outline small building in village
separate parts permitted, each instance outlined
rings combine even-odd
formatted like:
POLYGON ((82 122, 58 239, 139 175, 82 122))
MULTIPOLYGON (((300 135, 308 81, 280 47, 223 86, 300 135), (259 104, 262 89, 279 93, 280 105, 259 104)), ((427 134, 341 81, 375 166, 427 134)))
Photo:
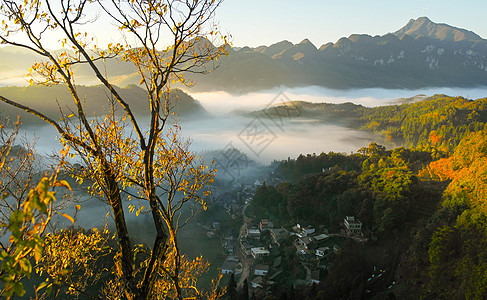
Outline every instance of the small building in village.
POLYGON ((243 271, 243 267, 241 263, 240 262, 235 266, 235 270, 234 274, 236 275, 240 275, 243 271))
POLYGON ((273 243, 280 245, 280 243, 284 240, 289 237, 290 234, 289 231, 283 228, 279 228, 275 229, 270 229, 270 233, 273 241, 273 243))
POLYGON ((302 225, 298 223, 297 225, 293 227, 293 229, 299 237, 304 237, 312 234, 315 233, 316 229, 312 226, 302 226, 302 225))
POLYGON ((247 227, 246 232, 247 237, 251 238, 258 239, 260 238, 261 234, 260 230, 256 228, 248 228, 247 227))
POLYGON ((323 233, 323 234, 314 235, 312 238, 318 243, 320 243, 324 241, 325 241, 330 238, 330 236, 326 234, 323 233))
POLYGON ((257 264, 254 269, 254 275, 259 276, 266 276, 269 271, 269 265, 267 265, 257 264))
POLYGON ((235 268, 238 263, 238 262, 233 261, 229 260, 225 260, 222 265, 220 269, 221 273, 224 274, 230 274, 235 272, 235 268))
POLYGON ((316 248, 315 253, 318 258, 322 258, 326 255, 331 252, 331 251, 330 247, 321 247, 317 249, 316 248))
POLYGON ((251 254, 254 258, 255 259, 261 258, 269 255, 271 253, 264 247, 253 247, 255 248, 251 248, 251 254))
POLYGON ((297 241, 299 242, 297 243, 306 249, 310 249, 313 247, 311 247, 313 243, 313 239, 312 238, 308 236, 303 236, 305 237, 298 237, 297 241))
POLYGON ((353 216, 346 216, 344 220, 344 223, 347 234, 353 235, 357 235, 361 234, 361 231, 362 225, 361 221, 357 219, 353 216))
POLYGON ((259 276, 255 278, 251 281, 251 284, 252 288, 256 289, 257 288, 263 288, 264 284, 265 284, 264 282, 264 278, 260 276, 259 276))
POLYGON ((245 238, 241 238, 240 241, 240 246, 243 252, 248 256, 252 255, 251 254, 251 250, 254 246, 250 243, 245 238))
POLYGON ((311 277, 307 284, 309 286, 313 285, 314 284, 319 284, 322 279, 321 271, 318 268, 311 273, 311 277))
POLYGON ((259 224, 259 228, 261 232, 268 230, 275 228, 274 227, 273 223, 267 219, 262 219, 259 224))

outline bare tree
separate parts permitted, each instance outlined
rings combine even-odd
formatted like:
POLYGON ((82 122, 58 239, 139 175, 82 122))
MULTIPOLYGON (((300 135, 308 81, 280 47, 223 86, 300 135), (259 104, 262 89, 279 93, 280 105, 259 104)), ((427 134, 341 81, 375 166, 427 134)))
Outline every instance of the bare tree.
POLYGON ((0 100, 35 115, 56 128, 65 146, 70 147, 87 164, 79 179, 90 177, 93 182, 93 192, 104 196, 111 208, 116 229, 119 255, 115 261, 125 296, 129 299, 151 299, 161 272, 168 278, 176 291, 174 296, 180 299, 184 297, 180 281, 181 256, 177 244, 177 232, 181 207, 189 200, 200 200, 199 190, 213 178, 213 172, 207 167, 199 165, 197 158, 188 151, 187 144, 179 139, 176 128, 168 128, 172 105, 168 98, 171 82, 187 84, 183 79, 184 72, 205 72, 207 63, 215 61, 224 51, 226 37, 220 35, 210 21, 221 1, 174 0, 166 1, 146 0, 110 1, 70 0, 0 0, 0 11, 3 16, 0 38, 2 43, 29 49, 41 57, 41 62, 34 64, 30 70, 31 84, 65 84, 69 90, 76 108, 73 113, 62 113, 63 121, 58 121, 37 110, 0 95, 0 100), (136 197, 147 202, 147 209, 152 216, 157 234, 148 259, 142 270, 134 268, 134 249, 128 233, 126 220, 122 205, 122 197, 128 186, 137 189, 136 197), (135 65, 140 77, 140 84, 146 88, 149 123, 146 129, 134 115, 126 99, 122 98, 110 81, 103 63, 112 58, 120 58, 135 65), (78 93, 74 68, 78 65, 87 65, 106 90, 108 103, 113 103, 124 112, 122 118, 110 113, 105 119, 89 120, 84 106, 88 100, 78 93), (96 44, 91 34, 85 31, 85 25, 97 18, 91 12, 97 9, 101 12, 100 19, 108 19, 106 26, 113 26, 121 34, 120 43, 110 44, 103 48, 96 44), (68 51, 52 52, 45 43, 45 36, 55 34, 68 51), (215 48, 206 37, 220 37, 223 45, 215 48), (173 263, 166 265, 169 255, 173 255, 173 263), (128 126, 134 134, 124 134, 128 126))

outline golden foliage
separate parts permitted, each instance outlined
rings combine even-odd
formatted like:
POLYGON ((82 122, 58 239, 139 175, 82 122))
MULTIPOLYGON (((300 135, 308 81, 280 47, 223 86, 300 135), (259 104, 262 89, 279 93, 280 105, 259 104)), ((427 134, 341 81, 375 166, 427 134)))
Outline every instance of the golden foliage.
POLYGON ((67 295, 77 296, 84 291, 87 286, 91 286, 99 281, 102 274, 102 266, 99 262, 103 257, 109 254, 113 250, 107 245, 108 235, 108 229, 101 230, 94 228, 91 230, 86 231, 82 229, 63 229, 56 233, 51 233, 46 236, 44 251, 42 257, 36 266, 36 271, 41 277, 44 273, 47 276, 46 281, 36 288, 38 292, 45 287, 49 296, 53 287, 61 286, 65 287, 67 295))
POLYGON ((476 207, 482 211, 487 212, 487 133, 485 130, 469 134, 462 140, 451 157, 443 159, 433 162, 420 173, 421 176, 439 180, 452 180, 445 191, 447 198, 444 204, 449 206, 462 205, 467 205, 470 207, 476 207))

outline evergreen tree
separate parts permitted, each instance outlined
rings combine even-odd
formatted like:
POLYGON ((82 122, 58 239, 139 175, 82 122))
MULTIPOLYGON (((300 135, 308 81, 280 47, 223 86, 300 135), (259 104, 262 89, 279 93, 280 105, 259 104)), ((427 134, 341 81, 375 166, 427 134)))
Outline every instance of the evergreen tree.
POLYGON ((254 290, 252 293, 251 300, 257 300, 254 290))
POLYGON ((289 295, 288 299, 293 300, 297 297, 296 296, 294 285, 292 285, 289 291, 289 295))
POLYGON ((249 300, 249 293, 248 280, 246 279, 245 278, 242 289, 240 293, 239 298, 241 300, 249 300))
POLYGON ((227 291, 228 299, 236 299, 237 297, 237 284, 233 273, 232 273, 228 284, 227 291))

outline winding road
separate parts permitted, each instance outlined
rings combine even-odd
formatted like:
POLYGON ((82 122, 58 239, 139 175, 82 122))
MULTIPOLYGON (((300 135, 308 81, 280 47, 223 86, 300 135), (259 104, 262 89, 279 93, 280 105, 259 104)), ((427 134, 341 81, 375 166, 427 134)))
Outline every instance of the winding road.
POLYGON ((247 257, 247 256, 241 248, 240 245, 240 240, 245 234, 245 230, 252 219, 247 217, 245 213, 246 207, 247 209, 248 204, 244 206, 242 214, 243 219, 243 223, 240 229, 239 233, 238 244, 237 246, 238 250, 237 252, 240 259, 240 261, 242 265, 242 272, 240 276, 240 278, 237 283, 237 288, 241 288, 243 286, 243 282, 248 278, 250 274, 250 270, 253 263, 253 259, 251 257, 247 257))

